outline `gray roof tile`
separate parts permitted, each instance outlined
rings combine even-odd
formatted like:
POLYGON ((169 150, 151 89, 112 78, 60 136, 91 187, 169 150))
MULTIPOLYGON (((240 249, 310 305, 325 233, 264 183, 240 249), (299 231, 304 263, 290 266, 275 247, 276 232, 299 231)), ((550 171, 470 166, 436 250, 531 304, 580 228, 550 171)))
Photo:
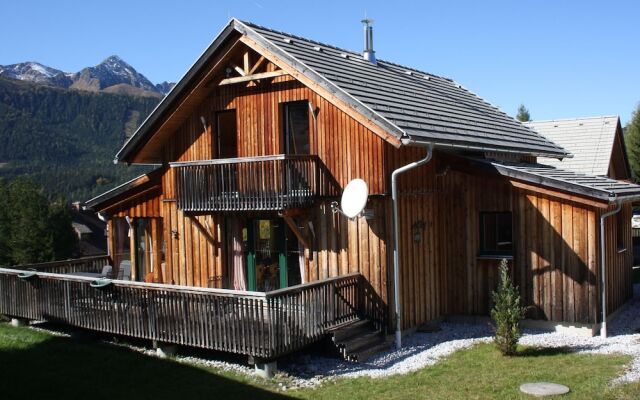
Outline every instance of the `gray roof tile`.
POLYGON ((548 158, 540 158, 539 162, 560 168, 573 170, 582 173, 605 176, 608 174, 615 136, 619 120, 618 116, 600 116, 596 117, 540 121, 530 121, 524 124, 570 151, 575 157, 568 159, 560 160, 548 158))
POLYGON ((332 46, 315 41, 244 22, 246 26, 356 99, 413 138, 431 141, 437 144, 463 147, 471 146, 493 150, 515 151, 527 154, 543 154, 555 157, 564 157, 568 152, 530 129, 450 79, 378 59, 377 65, 364 60, 360 53, 332 46))

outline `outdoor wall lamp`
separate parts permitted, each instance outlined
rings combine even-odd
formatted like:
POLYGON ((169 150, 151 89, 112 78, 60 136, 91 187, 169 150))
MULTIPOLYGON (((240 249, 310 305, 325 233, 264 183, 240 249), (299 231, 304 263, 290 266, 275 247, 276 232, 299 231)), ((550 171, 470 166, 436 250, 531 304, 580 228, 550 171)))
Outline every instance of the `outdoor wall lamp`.
POLYGON ((413 238, 414 242, 418 243, 421 242, 422 238, 423 231, 424 231, 426 227, 426 223, 422 220, 418 220, 412 224, 412 230, 413 238))

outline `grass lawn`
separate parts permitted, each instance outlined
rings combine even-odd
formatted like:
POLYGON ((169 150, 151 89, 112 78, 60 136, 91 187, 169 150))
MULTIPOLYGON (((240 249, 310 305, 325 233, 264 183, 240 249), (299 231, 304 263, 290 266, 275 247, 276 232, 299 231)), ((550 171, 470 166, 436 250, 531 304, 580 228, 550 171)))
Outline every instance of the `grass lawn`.
POLYGON ((15 328, 0 322, 0 399, 42 398, 85 399, 172 399, 183 400, 195 398, 244 399, 283 399, 287 398, 352 399, 503 399, 526 398, 518 392, 519 384, 526 381, 548 380, 569 385, 573 392, 564 398, 589 399, 636 399, 640 397, 640 383, 609 388, 607 383, 622 371, 623 365, 631 360, 626 356, 579 355, 556 350, 522 349, 519 357, 504 358, 490 345, 480 345, 468 350, 459 351, 438 364, 410 374, 381 379, 342 379, 327 383, 320 388, 280 392, 276 391, 277 383, 220 371, 210 368, 193 366, 148 356, 120 347, 92 342, 80 342, 25 328, 15 328))

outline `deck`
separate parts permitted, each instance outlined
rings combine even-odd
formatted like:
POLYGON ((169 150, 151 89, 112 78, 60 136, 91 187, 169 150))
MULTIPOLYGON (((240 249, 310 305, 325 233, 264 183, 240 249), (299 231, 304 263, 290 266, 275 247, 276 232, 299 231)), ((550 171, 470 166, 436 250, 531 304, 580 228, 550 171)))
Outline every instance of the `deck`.
POLYGON ((379 329, 383 329, 386 322, 386 307, 363 276, 355 274, 323 280, 265 293, 156 284, 115 280, 103 288, 91 287, 94 278, 72 275, 78 272, 97 272, 110 260, 105 256, 63 262, 6 268, 0 268, 0 313, 12 317, 60 323, 82 328, 155 341, 248 355, 265 360, 273 359, 300 349, 324 337, 331 329, 359 319, 370 319, 379 329), (30 270, 37 270, 36 275, 29 277, 19 277, 30 270))

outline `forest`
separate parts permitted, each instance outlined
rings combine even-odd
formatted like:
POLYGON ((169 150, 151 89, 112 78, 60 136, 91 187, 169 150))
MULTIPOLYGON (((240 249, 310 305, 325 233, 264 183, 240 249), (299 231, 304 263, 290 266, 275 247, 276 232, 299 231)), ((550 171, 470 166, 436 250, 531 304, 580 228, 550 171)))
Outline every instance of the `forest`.
POLYGON ((113 164, 113 158, 116 152, 155 106, 159 100, 152 97, 141 97, 61 89, 0 78, 0 177, 10 180, 17 177, 27 177, 37 184, 42 186, 47 193, 64 196, 68 201, 84 201, 144 172, 146 167, 129 167, 113 164))

